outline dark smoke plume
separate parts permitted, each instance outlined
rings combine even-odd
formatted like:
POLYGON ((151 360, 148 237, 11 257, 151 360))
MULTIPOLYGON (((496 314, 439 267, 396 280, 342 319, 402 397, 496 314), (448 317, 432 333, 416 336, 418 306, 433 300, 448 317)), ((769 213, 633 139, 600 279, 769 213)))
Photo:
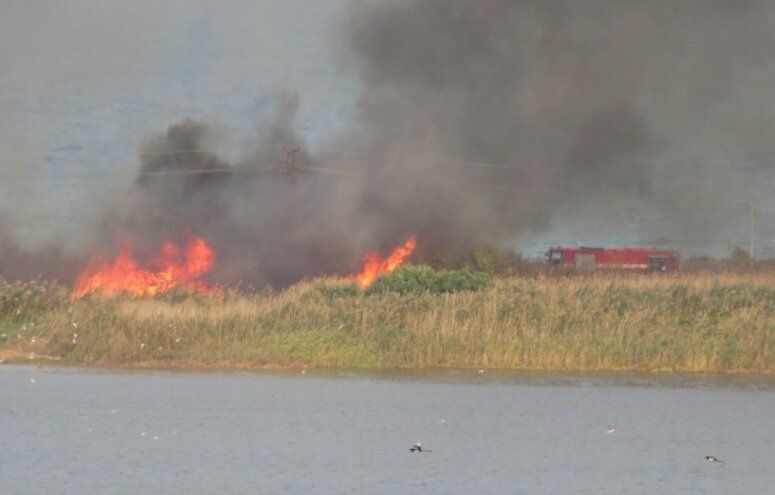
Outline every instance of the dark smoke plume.
POLYGON ((751 188, 735 179, 735 165, 754 163, 759 174, 772 173, 774 121, 768 111, 775 84, 769 59, 775 48, 775 8, 771 2, 701 0, 630 2, 616 1, 476 0, 386 0, 351 2, 338 31, 338 45, 344 66, 362 82, 356 120, 351 129, 312 154, 291 127, 300 100, 292 93, 270 94, 265 103, 274 109, 274 117, 263 123, 255 140, 236 161, 219 157, 210 144, 212 131, 206 123, 186 119, 151 138, 141 152, 140 172, 126 193, 109 207, 94 247, 108 247, 120 234, 152 246, 168 235, 205 235, 218 252, 217 280, 281 286, 308 276, 357 271, 364 250, 387 250, 416 233, 420 258, 453 259, 473 243, 486 242, 509 247, 524 236, 565 227, 611 234, 623 225, 636 232, 652 225, 652 238, 674 238, 684 250, 707 248, 730 219, 723 214, 751 188), (299 154, 285 156, 282 146, 300 146, 299 154))
POLYGON ((410 209, 401 210, 420 224, 426 219, 449 237, 469 236, 507 244, 524 233, 562 225, 606 223, 636 215, 658 224, 658 235, 680 238, 684 248, 711 244, 721 225, 722 213, 747 188, 730 181, 731 164, 741 162, 740 154, 757 154, 771 148, 765 135, 775 130, 772 120, 763 111, 775 87, 768 64, 762 64, 775 47, 772 31, 775 8, 768 2, 656 1, 651 2, 502 0, 353 1, 345 29, 344 56, 364 83, 357 132, 347 137, 376 158, 369 168, 374 173, 387 163, 401 163, 394 188, 411 192, 410 209), (503 186, 477 189, 471 183, 503 186), (505 165, 488 167, 480 163, 505 165))
POLYGON ((142 165, 136 180, 126 196, 111 211, 106 220, 107 243, 111 237, 124 236, 148 246, 159 245, 166 237, 193 234, 205 237, 213 246, 217 255, 217 281, 282 286, 305 277, 321 274, 343 273, 355 268, 359 260, 355 253, 349 251, 345 230, 346 218, 336 214, 336 183, 305 171, 311 163, 309 156, 301 152, 294 157, 294 172, 277 142, 304 144, 290 129, 289 122, 296 107, 294 95, 280 94, 274 119, 260 129, 256 141, 235 164, 221 158, 207 148, 212 131, 207 124, 189 119, 169 127, 166 132, 153 137, 141 152, 142 165))

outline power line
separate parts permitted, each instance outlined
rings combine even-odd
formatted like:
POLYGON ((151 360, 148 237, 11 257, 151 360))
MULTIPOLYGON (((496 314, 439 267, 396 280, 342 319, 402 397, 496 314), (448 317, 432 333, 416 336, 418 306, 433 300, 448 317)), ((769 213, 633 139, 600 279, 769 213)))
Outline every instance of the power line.
MULTIPOLYGON (((492 163, 430 157, 429 160, 439 163, 451 163, 473 167, 498 169, 505 170, 529 170, 548 173, 554 173, 562 171, 562 168, 551 166, 536 166, 513 163, 509 164, 501 163, 492 163)), ((184 149, 180 150, 143 151, 140 156, 151 155, 201 154, 215 154, 209 150, 196 149, 184 149)), ((374 159, 375 153, 350 150, 340 150, 329 148, 318 150, 319 153, 328 154, 348 155, 374 159)), ((290 160, 295 160, 295 154, 301 150, 298 146, 291 148, 284 146, 283 149, 287 156, 289 150, 293 152, 293 158, 289 157, 290 160)), ((383 160, 388 158, 382 156, 383 160)))
MULTIPOLYGON (((249 167, 245 166, 200 168, 188 169, 141 171, 137 175, 141 177, 148 177, 204 175, 278 171, 291 176, 294 182, 297 174, 303 172, 315 172, 357 177, 366 177, 369 172, 364 170, 356 171, 349 169, 318 165, 301 167, 296 164, 296 155, 302 150, 298 145, 293 147, 284 146, 283 151, 286 156, 286 163, 281 165, 249 167)), ((488 184, 453 181, 437 177, 424 179, 429 182, 444 183, 458 187, 507 191, 552 193, 556 194, 572 192, 570 189, 536 186, 513 186, 497 184, 488 184)), ((560 171, 558 167, 538 167, 512 163, 513 164, 478 162, 449 159, 436 159, 430 158, 438 163, 453 163, 470 167, 478 167, 514 170, 520 169, 547 172, 560 171)), ((212 154, 209 150, 189 149, 142 151, 141 156, 151 155, 212 154)), ((338 154, 349 155, 374 159, 373 153, 356 150, 341 150, 329 148, 318 151, 324 154, 338 154)), ((79 178, 97 179, 92 175, 83 174, 56 177, 60 179, 68 179, 79 178)), ((5 181, 31 179, 39 178, 14 177, 0 179, 5 181)), ((386 161, 387 157, 378 155, 378 159, 386 161)))
MULTIPOLYGON (((430 157, 429 160, 438 163, 451 163, 482 168, 491 168, 507 170, 529 170, 548 173, 554 173, 562 171, 561 168, 553 166, 537 166, 514 163, 507 164, 505 163, 495 163, 459 160, 446 158, 435 157, 430 157)), ((351 150, 339 150, 330 148, 326 148, 318 151, 324 154, 334 154, 360 156, 373 159, 374 153, 351 150)), ((384 155, 381 159, 388 159, 384 155)))
POLYGON ((139 156, 152 155, 166 155, 189 154, 209 154, 213 155, 215 154, 211 151, 199 149, 182 149, 178 150, 166 150, 146 151, 142 151, 139 156))
MULTIPOLYGON (((272 167, 242 167, 215 169, 211 168, 205 169, 190 169, 186 171, 182 171, 159 173, 140 173, 150 175, 187 175, 225 173, 234 171, 283 169, 289 175, 295 176, 296 172, 300 172, 311 167, 298 167, 295 163, 295 156, 300 150, 299 145, 292 148, 283 145, 283 150, 286 155, 287 162, 284 166, 272 167), (288 150, 293 152, 289 155, 288 150)), ((528 165, 520 163, 500 163, 460 160, 432 156, 427 159, 436 163, 447 163, 461 165, 467 167, 506 170, 526 170, 546 174, 555 174, 565 171, 561 167, 546 165, 542 166, 528 165)), ((347 155, 366 158, 374 160, 386 161, 390 158, 383 154, 358 150, 347 150, 332 148, 323 148, 316 152, 322 154, 330 154, 347 155)), ((198 148, 187 149, 142 151, 139 156, 156 155, 160 156, 167 155, 175 156, 185 154, 193 155, 198 154, 214 155, 214 152, 198 148)), ((71 175, 66 177, 59 176, 64 179, 73 178, 84 178, 95 179, 89 175, 71 175)), ((736 178, 735 181, 753 181, 750 179, 744 179, 736 178)), ((547 188, 547 192, 555 192, 555 189, 547 188)), ((494 189, 500 189, 505 186, 493 186, 494 189)), ((15 177, 10 180, 16 180, 20 178, 15 177)), ((0 178, 0 180, 8 180, 8 178, 0 178)), ((317 167, 322 171, 323 167, 317 167)), ((526 188, 518 188, 522 191, 526 188)))
POLYGON ((259 171, 280 171, 284 168, 281 164, 276 166, 266 167, 221 167, 194 169, 176 170, 141 171, 136 175, 140 176, 166 176, 189 175, 201 175, 222 174, 241 173, 259 171))

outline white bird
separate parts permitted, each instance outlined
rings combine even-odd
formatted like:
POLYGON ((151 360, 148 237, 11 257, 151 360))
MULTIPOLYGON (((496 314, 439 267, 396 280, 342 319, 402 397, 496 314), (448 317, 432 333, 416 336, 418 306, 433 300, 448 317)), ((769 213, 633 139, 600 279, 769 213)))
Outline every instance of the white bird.
POLYGON ((33 378, 31 378, 30 381, 30 383, 35 383, 35 379, 33 378))
POLYGON ((612 434, 616 433, 616 429, 612 426, 611 425, 607 425, 607 434, 612 434))

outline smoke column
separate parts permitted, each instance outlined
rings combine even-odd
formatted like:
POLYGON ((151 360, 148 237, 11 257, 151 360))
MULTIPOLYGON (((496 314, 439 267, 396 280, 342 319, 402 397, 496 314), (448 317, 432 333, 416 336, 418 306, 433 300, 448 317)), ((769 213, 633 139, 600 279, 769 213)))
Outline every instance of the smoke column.
POLYGON ((565 224, 604 225, 626 215, 659 221, 657 232, 680 239, 684 248, 712 246, 725 211, 736 208, 735 197, 747 197, 752 184, 738 182, 735 165, 748 164, 756 173, 772 171, 770 136, 773 130, 769 98, 775 85, 770 64, 764 62, 775 46, 772 35, 775 7, 768 2, 671 1, 630 2, 607 1, 425 0, 415 1, 352 2, 342 44, 343 55, 364 85, 357 131, 346 138, 376 156, 389 158, 371 163, 371 171, 392 163, 398 179, 409 178, 394 203, 412 205, 401 211, 417 223, 442 224, 451 233, 502 242, 565 224), (468 184, 495 184, 503 189, 473 188, 468 184), (502 167, 476 166, 477 162, 506 165, 502 167), (456 167, 455 161, 474 162, 456 167))
MULTIPOLYGON (((655 233, 677 239, 685 249, 708 247, 728 222, 725 212, 750 190, 750 184, 737 181, 736 166, 745 166, 750 179, 771 177, 774 123, 769 108, 775 85, 769 58, 775 47, 775 6, 768 2, 682 1, 622 2, 618 1, 438 0, 352 1, 336 30, 336 47, 345 70, 361 82, 357 114, 353 127, 312 153, 291 129, 301 100, 292 92, 277 92, 265 98, 274 111, 237 159, 226 160, 213 150, 211 125, 187 118, 150 137, 140 153, 140 169, 123 194, 94 205, 105 217, 89 242, 91 249, 108 249, 119 235, 151 247, 167 236, 191 232, 209 239, 218 254, 217 280, 283 286, 305 277, 355 271, 365 250, 387 250, 416 233, 419 254, 426 259, 452 259, 473 242, 489 242, 509 247, 520 238, 570 225, 609 231, 624 218, 657 225, 655 233), (300 144, 292 174, 280 147, 300 144)), ((7 273, 11 257, 1 256, 0 268, 7 273)))

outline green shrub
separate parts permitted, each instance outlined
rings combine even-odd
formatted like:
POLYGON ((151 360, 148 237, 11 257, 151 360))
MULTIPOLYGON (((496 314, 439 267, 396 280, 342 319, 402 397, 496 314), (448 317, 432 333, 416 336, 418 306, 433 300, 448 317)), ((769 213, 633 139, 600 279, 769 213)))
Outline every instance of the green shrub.
POLYGON ((489 282, 489 276, 484 273, 473 273, 466 268, 455 270, 437 270, 425 265, 409 265, 400 268, 393 272, 382 276, 367 290, 368 294, 389 292, 408 293, 442 293, 479 290, 485 288, 489 282))
POLYGON ((345 297, 350 297, 358 295, 359 291, 357 285, 353 282, 346 282, 336 281, 334 282, 322 281, 315 284, 315 291, 328 299, 335 299, 345 297))

